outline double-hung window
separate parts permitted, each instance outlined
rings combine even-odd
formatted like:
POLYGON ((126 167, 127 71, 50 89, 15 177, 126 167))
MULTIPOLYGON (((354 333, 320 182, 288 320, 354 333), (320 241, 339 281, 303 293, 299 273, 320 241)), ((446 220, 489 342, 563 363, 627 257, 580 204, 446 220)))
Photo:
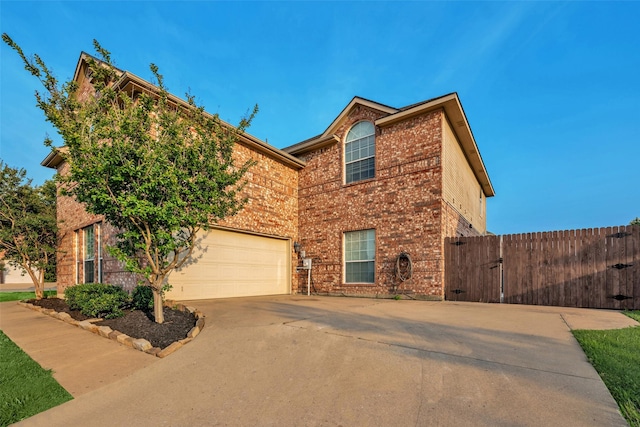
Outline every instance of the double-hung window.
POLYGON ((366 121, 362 121, 355 124, 348 133, 345 142, 345 181, 347 184, 375 177, 375 129, 373 123, 366 121))
POLYGON ((375 283, 375 230, 362 230, 360 231, 345 232, 344 237, 345 269, 345 283, 375 283))

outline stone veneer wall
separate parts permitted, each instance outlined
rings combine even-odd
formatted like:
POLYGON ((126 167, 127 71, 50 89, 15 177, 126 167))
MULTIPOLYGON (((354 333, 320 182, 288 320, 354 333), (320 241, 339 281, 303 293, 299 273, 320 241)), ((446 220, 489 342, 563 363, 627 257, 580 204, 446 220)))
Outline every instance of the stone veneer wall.
POLYGON ((300 216, 299 220, 301 241, 307 256, 313 258, 313 283, 316 291, 323 293, 367 296, 390 295, 399 292, 430 299, 442 299, 443 290, 442 227, 442 167, 441 163, 443 114, 441 110, 428 113, 382 128, 376 127, 376 178, 346 185, 343 174, 343 141, 350 127, 361 120, 373 121, 385 114, 358 104, 335 132, 341 142, 299 156, 308 164, 300 173, 300 187, 299 194, 300 216), (345 284, 343 276, 343 232, 365 229, 376 229, 376 271, 374 284, 345 284), (413 278, 400 283, 393 274, 396 257, 403 251, 409 253, 413 262, 413 278))

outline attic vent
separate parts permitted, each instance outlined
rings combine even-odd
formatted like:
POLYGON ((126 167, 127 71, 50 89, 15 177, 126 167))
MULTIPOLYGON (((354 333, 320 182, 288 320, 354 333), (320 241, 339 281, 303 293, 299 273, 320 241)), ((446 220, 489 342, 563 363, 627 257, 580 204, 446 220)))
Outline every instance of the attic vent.
POLYGON ((459 127, 463 127, 465 124, 463 120, 459 120, 461 121, 456 122, 456 125, 459 127))

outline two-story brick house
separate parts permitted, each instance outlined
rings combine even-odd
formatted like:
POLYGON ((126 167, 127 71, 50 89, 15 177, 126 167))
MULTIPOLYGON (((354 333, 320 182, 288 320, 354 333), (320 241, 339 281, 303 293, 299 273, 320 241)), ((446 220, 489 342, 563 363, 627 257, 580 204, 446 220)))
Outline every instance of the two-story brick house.
MULTIPOLYGON (((239 162, 252 158, 258 162, 247 174, 246 195, 250 200, 239 214, 220 223, 210 232, 201 236, 195 262, 171 274, 169 280, 173 287, 168 296, 174 300, 307 292, 307 272, 298 271, 301 249, 312 259, 311 279, 314 291, 325 294, 388 296, 403 293, 419 298, 443 299, 444 237, 486 233, 486 198, 495 195, 457 94, 449 95, 399 109, 355 97, 321 135, 280 150, 246 133, 235 146, 235 156, 239 162)), ((131 274, 123 271, 120 264, 108 256, 105 246, 113 243, 114 230, 98 216, 90 215, 73 199, 59 195, 58 204, 61 238, 58 259, 58 293, 74 284, 96 281, 117 284, 131 290, 138 279, 131 274)), ((116 85, 124 91, 152 89, 151 83, 123 70, 116 85)), ((91 82, 87 70, 87 55, 82 53, 74 77, 82 90, 91 91, 91 82)), ((64 174, 67 167, 61 154, 54 152, 41 163, 64 174)))
POLYGON ((283 150, 304 160, 306 165, 299 173, 299 233, 302 245, 314 261, 314 286, 317 291, 339 294, 388 295, 398 292, 411 294, 419 297, 441 299, 443 295, 444 236, 485 234, 486 230, 486 198, 495 195, 457 95, 449 95, 399 109, 355 97, 322 134, 283 150), (411 275, 402 275, 398 268, 399 261, 410 262, 411 275))

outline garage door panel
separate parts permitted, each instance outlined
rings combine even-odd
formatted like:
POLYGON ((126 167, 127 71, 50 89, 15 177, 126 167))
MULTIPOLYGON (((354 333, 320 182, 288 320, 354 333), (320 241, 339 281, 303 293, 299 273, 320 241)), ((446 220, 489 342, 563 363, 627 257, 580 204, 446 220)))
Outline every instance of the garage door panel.
POLYGON ((290 267, 289 244, 287 240, 278 239, 220 230, 213 230, 203 236, 200 242, 201 250, 196 249, 196 262, 172 273, 168 282, 174 287, 166 296, 171 299, 195 299, 284 294, 290 293, 290 267))

